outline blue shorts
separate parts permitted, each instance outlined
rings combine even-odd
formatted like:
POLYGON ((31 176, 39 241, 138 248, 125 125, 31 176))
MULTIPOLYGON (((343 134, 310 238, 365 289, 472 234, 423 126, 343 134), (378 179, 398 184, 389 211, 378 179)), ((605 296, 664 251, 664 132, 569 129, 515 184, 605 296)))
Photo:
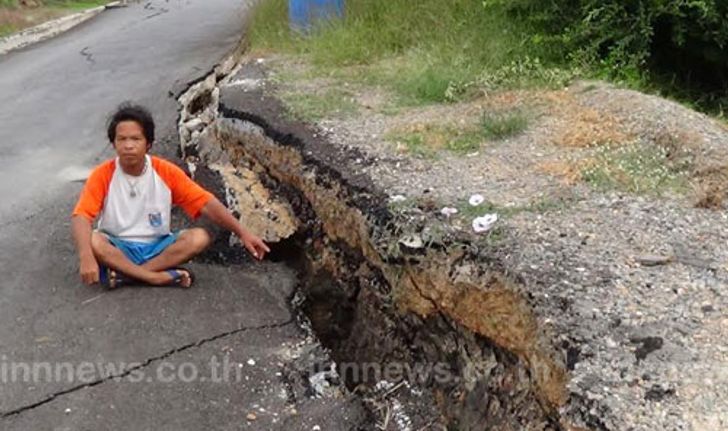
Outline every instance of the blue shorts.
POLYGON ((141 265, 162 253, 167 248, 177 240, 179 232, 174 232, 167 235, 163 236, 152 242, 148 243, 124 240, 108 234, 104 234, 110 242, 112 244, 123 252, 131 261, 137 265, 141 265))

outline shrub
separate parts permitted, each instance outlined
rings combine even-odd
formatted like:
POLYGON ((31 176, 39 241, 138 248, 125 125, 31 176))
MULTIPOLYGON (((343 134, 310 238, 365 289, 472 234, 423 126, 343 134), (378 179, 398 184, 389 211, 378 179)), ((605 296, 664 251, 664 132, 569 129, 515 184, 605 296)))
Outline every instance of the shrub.
POLYGON ((728 55, 725 50, 728 43, 728 2, 721 0, 555 0, 546 2, 539 0, 490 0, 485 5, 507 8, 510 15, 530 22, 538 32, 531 39, 537 43, 549 44, 554 50, 564 49, 572 59, 580 63, 599 67, 604 74, 628 81, 644 80, 649 77, 676 82, 688 87, 718 93, 728 88, 728 55))

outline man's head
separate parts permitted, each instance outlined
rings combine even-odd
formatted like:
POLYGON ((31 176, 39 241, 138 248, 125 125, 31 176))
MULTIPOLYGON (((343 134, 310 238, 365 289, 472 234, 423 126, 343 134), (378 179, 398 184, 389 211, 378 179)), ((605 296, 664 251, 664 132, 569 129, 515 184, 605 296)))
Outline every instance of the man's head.
POLYGON ((155 125, 152 116, 147 109, 141 106, 128 103, 124 103, 118 107, 108 120, 107 135, 116 152, 123 164, 131 166, 142 162, 144 156, 151 147, 155 137, 155 125))

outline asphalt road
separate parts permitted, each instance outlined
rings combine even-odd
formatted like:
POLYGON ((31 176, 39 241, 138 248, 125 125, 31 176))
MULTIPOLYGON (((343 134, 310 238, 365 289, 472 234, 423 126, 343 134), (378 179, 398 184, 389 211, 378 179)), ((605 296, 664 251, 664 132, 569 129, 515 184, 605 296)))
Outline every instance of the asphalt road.
MULTIPOLYGON (((273 263, 231 265, 193 264, 199 279, 194 289, 124 288, 112 291, 80 285, 68 224, 71 210, 82 184, 78 180, 88 168, 113 155, 103 132, 106 116, 120 101, 133 100, 151 107, 158 124, 158 141, 175 142, 176 98, 192 81, 207 74, 238 42, 243 31, 245 2, 230 0, 170 0, 136 3, 127 8, 110 10, 55 39, 0 57, 0 283, 0 429, 36 430, 117 429, 311 429, 312 422, 326 429, 344 429, 361 414, 358 407, 341 407, 349 400, 321 403, 297 400, 279 370, 292 360, 291 345, 306 343, 286 303, 296 284, 293 271, 273 263), (224 360, 245 371, 241 377, 212 381, 212 366, 224 360), (126 367, 126 379, 111 379, 114 370, 100 371, 98 366, 126 367), (313 407, 290 407, 302 403, 313 407)), ((159 145, 156 152, 174 154, 172 145, 159 145)))

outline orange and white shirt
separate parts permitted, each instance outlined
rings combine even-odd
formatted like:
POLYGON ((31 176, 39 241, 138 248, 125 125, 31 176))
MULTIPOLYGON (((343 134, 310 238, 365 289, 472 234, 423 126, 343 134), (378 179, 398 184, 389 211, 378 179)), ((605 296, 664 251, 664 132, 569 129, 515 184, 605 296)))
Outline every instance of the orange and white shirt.
POLYGON ((132 176, 125 173, 118 164, 118 158, 109 160, 101 164, 94 169, 87 180, 73 214, 85 217, 92 222, 99 216, 97 229, 124 240, 148 243, 170 233, 170 221, 172 205, 180 206, 192 220, 198 218, 202 209, 214 196, 197 184, 185 174, 183 170, 170 162, 157 157, 146 155, 146 165, 143 173, 139 176, 132 176))

